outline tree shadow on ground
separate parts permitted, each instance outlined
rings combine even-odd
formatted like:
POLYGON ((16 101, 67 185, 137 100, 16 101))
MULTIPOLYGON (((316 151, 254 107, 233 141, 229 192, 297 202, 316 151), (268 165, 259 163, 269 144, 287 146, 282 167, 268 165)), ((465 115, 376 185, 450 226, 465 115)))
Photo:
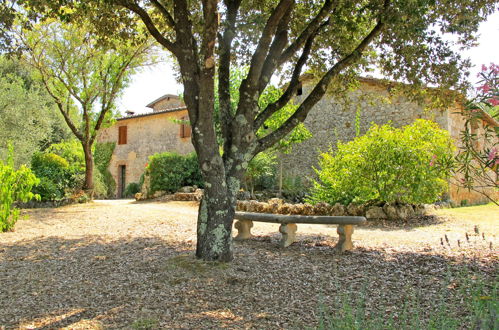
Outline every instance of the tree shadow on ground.
MULTIPOLYGON (((285 249, 276 247, 278 235, 270 235, 235 244, 235 260, 230 264, 208 263, 194 259, 191 245, 180 242, 168 242, 156 237, 145 237, 107 242, 94 236, 77 239, 50 237, 0 245, 0 299, 3 303, 0 312, 0 325, 8 328, 29 327, 48 329, 65 327, 76 328, 122 327, 177 328, 300 328, 317 325, 320 303, 332 308, 340 308, 344 298, 363 293, 367 309, 393 313, 415 292, 429 302, 438 301, 443 297, 455 301, 457 307, 462 298, 456 288, 460 286, 463 277, 492 276, 497 265, 476 259, 449 257, 439 251, 405 251, 390 253, 380 249, 357 248, 352 252, 341 254, 331 249, 335 242, 328 239, 324 244, 321 236, 310 235, 301 238, 299 242, 285 249)), ((424 305, 423 316, 435 309, 430 304, 424 305)))

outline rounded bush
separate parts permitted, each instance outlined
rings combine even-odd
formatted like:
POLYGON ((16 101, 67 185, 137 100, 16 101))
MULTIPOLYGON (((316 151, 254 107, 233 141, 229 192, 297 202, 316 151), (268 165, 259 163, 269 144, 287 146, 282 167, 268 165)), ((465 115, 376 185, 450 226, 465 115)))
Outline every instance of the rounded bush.
POLYGON ((197 161, 197 156, 193 153, 185 156, 176 153, 168 152, 160 153, 150 156, 148 165, 145 173, 150 176, 150 189, 149 194, 152 194, 157 191, 175 192, 183 186, 190 185, 197 185, 198 187, 202 187, 202 180, 201 175, 197 161))
POLYGON ((49 153, 37 153, 32 156, 31 168, 34 174, 40 179, 40 183, 33 188, 33 192, 40 195, 42 201, 59 199, 64 197, 66 188, 71 185, 72 174, 67 161, 63 158, 55 154, 49 153))
POLYGON ((358 137, 347 143, 338 143, 337 150, 321 154, 319 161, 320 169, 316 171, 319 180, 315 181, 309 201, 334 203, 339 202, 343 204, 372 202, 409 203, 430 203, 436 201, 439 197, 448 187, 447 179, 449 178, 454 147, 448 131, 440 129, 437 124, 426 120, 418 120, 411 125, 398 129, 394 128, 389 125, 378 126, 374 124, 364 136, 358 137))

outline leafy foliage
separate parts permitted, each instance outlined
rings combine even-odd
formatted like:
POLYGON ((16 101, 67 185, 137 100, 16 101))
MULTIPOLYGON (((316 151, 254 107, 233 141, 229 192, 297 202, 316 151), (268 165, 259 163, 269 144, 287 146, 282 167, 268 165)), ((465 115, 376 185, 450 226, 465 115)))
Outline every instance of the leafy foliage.
POLYGON ((6 162, 0 159, 0 232, 3 232, 12 230, 19 217, 19 210, 13 206, 13 203, 17 201, 26 202, 34 198, 40 198, 31 192, 32 187, 38 183, 39 181, 29 168, 23 165, 17 170, 14 167, 13 152, 14 148, 10 147, 8 156, 6 162))
MULTIPOLYGON (((62 23, 52 20, 44 20, 28 29, 21 25, 15 28, 17 40, 24 48, 23 59, 35 69, 46 90, 56 104, 60 112, 74 135, 81 143, 84 149, 86 168, 90 168, 92 161, 91 150, 99 130, 112 120, 116 100, 130 81, 130 77, 142 66, 154 60, 149 41, 143 40, 137 43, 118 41, 110 37, 106 43, 101 43, 89 33, 92 28, 88 21, 77 24, 62 23), (78 114, 76 121, 71 114, 78 114)), ((85 171, 84 190, 93 190, 93 171, 85 171)))
POLYGON ((255 188, 272 188, 275 182, 276 169, 277 161, 275 154, 268 152, 262 152, 255 156, 249 163, 244 178, 244 183, 246 187, 246 190, 250 191, 253 197, 255 188))
POLYGON ((320 180, 315 181, 310 200, 314 202, 325 201, 331 203, 340 202, 346 204, 352 202, 361 203, 375 201, 411 203, 426 203, 433 202, 446 190, 451 166, 454 146, 448 132, 439 128, 435 123, 424 120, 417 120, 416 122, 401 129, 394 128, 389 125, 378 126, 374 124, 364 136, 358 137, 347 143, 339 143, 336 151, 320 154, 320 169, 316 171, 320 180))
POLYGON ((457 165, 456 172, 458 180, 453 180, 453 183, 460 187, 480 193, 497 205, 499 205, 498 201, 493 198, 492 194, 499 189, 499 127, 490 123, 499 120, 499 65, 492 64, 488 67, 484 65, 479 76, 481 78, 479 82, 480 86, 476 90, 477 94, 474 98, 466 103, 462 114, 466 117, 464 128, 460 135, 460 145, 456 160, 457 165), (493 118, 485 118, 489 116, 493 118))
POLYGON ((111 159, 113 153, 116 145, 114 142, 106 142, 104 143, 96 143, 93 154, 94 154, 94 159, 95 165, 99 172, 101 177, 102 183, 105 187, 105 192, 104 197, 109 197, 113 195, 115 191, 116 187, 116 183, 109 170, 109 166, 111 159))
POLYGON ((128 184, 124 192, 124 196, 127 197, 133 197, 136 193, 140 192, 140 187, 139 183, 133 182, 128 184))
POLYGON ((201 188, 203 184, 197 161, 197 158, 195 154, 183 155, 171 152, 166 152, 164 153, 158 153, 149 157, 149 163, 146 169, 146 173, 150 176, 150 192, 151 194, 157 191, 175 192, 184 185, 196 185, 201 188))
POLYGON ((45 91, 40 81, 34 78, 33 70, 15 59, 8 59, 4 56, 0 56, 0 118, 0 157, 6 157, 8 152, 8 144, 11 143, 16 151, 14 158, 15 165, 28 164, 33 153, 46 148, 52 141, 61 139, 69 134, 62 119, 49 95, 45 91))
POLYGON ((55 154, 49 153, 37 153, 33 155, 31 166, 32 170, 37 177, 40 178, 40 183, 33 188, 33 192, 39 194, 43 201, 60 199, 66 196, 66 189, 72 185, 72 173, 67 161, 63 158, 55 154))

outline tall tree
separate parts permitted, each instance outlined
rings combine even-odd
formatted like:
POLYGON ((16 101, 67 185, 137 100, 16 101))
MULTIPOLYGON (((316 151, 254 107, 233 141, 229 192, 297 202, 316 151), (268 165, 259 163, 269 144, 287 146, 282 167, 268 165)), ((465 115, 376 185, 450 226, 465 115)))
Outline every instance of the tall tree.
POLYGON ((82 146, 85 158, 85 179, 83 189, 91 194, 93 187, 93 161, 92 148, 99 130, 113 115, 116 99, 128 84, 131 76, 138 68, 152 62, 153 58, 151 51, 151 43, 146 39, 137 43, 117 41, 110 38, 105 41, 99 41, 90 34, 90 29, 87 23, 76 25, 48 21, 48 22, 35 25, 28 29, 19 28, 16 38, 24 48, 23 57, 38 73, 48 93, 53 99, 65 121, 82 146), (79 113, 79 120, 75 121, 70 114, 75 111, 79 113))
POLYGON ((55 138, 55 133, 60 133, 62 139, 70 134, 65 128, 65 124, 50 96, 46 92, 41 82, 34 79, 32 70, 14 58, 9 59, 5 56, 0 56, 0 119, 0 159, 6 159, 8 152, 9 141, 17 152, 13 155, 14 165, 29 164, 32 154, 43 148, 55 138))
POLYGON ((197 236, 197 256, 207 260, 231 260, 233 256, 231 233, 236 201, 236 194, 249 161, 258 153, 274 145, 305 119, 310 110, 325 94, 331 84, 341 85, 341 80, 373 67, 378 67, 387 77, 405 80, 417 87, 423 84, 433 84, 444 88, 460 85, 462 69, 465 64, 441 35, 448 33, 458 35, 458 42, 465 47, 472 44, 478 24, 497 8, 496 0, 345 0, 318 0, 306 1, 284 0, 205 0, 198 1, 180 0, 148 0, 68 1, 17 0, 21 3, 30 2, 30 8, 68 18, 91 17, 95 19, 95 28, 105 35, 119 31, 123 37, 133 35, 133 17, 138 17, 145 25, 151 36, 177 59, 184 88, 184 97, 193 131, 193 142, 205 182, 205 193, 199 209, 197 236), (287 120, 264 136, 256 135, 267 119, 288 103, 300 87, 300 76, 304 70, 312 70, 317 76, 316 85, 287 120), (259 98, 272 77, 280 74, 287 79, 286 90, 278 100, 263 107, 259 107, 259 98), (231 112, 230 73, 233 65, 249 65, 249 70, 239 89, 239 98, 235 113, 231 112), (214 116, 215 72, 219 75, 218 87, 222 136, 224 141, 223 154, 219 150, 216 134, 214 116), (99 15, 90 14, 98 8, 99 15))

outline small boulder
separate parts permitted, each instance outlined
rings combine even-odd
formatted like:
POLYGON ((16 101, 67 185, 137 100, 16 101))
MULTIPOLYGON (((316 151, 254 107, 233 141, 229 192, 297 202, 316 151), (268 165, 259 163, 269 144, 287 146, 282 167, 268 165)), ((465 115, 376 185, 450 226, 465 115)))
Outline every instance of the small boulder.
POLYGON ((293 207, 293 205, 291 204, 285 203, 281 205, 280 205, 278 209, 278 214, 291 214, 293 207))
POLYGON ((372 206, 368 208, 365 215, 367 219, 386 219, 387 217, 387 216, 382 207, 376 206, 372 206))
POLYGON ((398 218, 403 219, 403 220, 408 219, 414 216, 414 210, 412 206, 408 204, 404 204, 397 207, 397 214, 398 218))
POLYGON ((364 214, 364 206, 362 205, 352 203, 347 206, 347 211, 349 215, 354 216, 363 216, 364 214))
POLYGON ((303 210, 302 215, 314 215, 314 206, 308 203, 304 203, 306 204, 303 204, 303 210))
POLYGON ((383 206, 383 210, 386 215, 387 218, 391 220, 395 220, 399 218, 398 217, 397 208, 393 205, 388 203, 383 206))
POLYGON ((158 191, 154 192, 154 193, 152 197, 155 198, 161 197, 165 195, 167 193, 164 191, 158 191))
POLYGON ((314 207, 314 214, 317 215, 322 215, 326 216, 331 214, 331 207, 328 203, 324 202, 319 202, 321 203, 317 203, 314 207))
POLYGON ((242 190, 241 190, 237 192, 236 198, 239 200, 249 200, 251 199, 251 195, 250 192, 242 190))
POLYGON ((337 203, 331 208, 330 213, 330 215, 335 216, 344 216, 347 212, 347 210, 345 206, 339 203, 337 203))
POLYGON ((185 187, 181 187, 177 192, 184 193, 191 193, 195 192, 196 188, 195 188, 191 186, 183 186, 185 187))

